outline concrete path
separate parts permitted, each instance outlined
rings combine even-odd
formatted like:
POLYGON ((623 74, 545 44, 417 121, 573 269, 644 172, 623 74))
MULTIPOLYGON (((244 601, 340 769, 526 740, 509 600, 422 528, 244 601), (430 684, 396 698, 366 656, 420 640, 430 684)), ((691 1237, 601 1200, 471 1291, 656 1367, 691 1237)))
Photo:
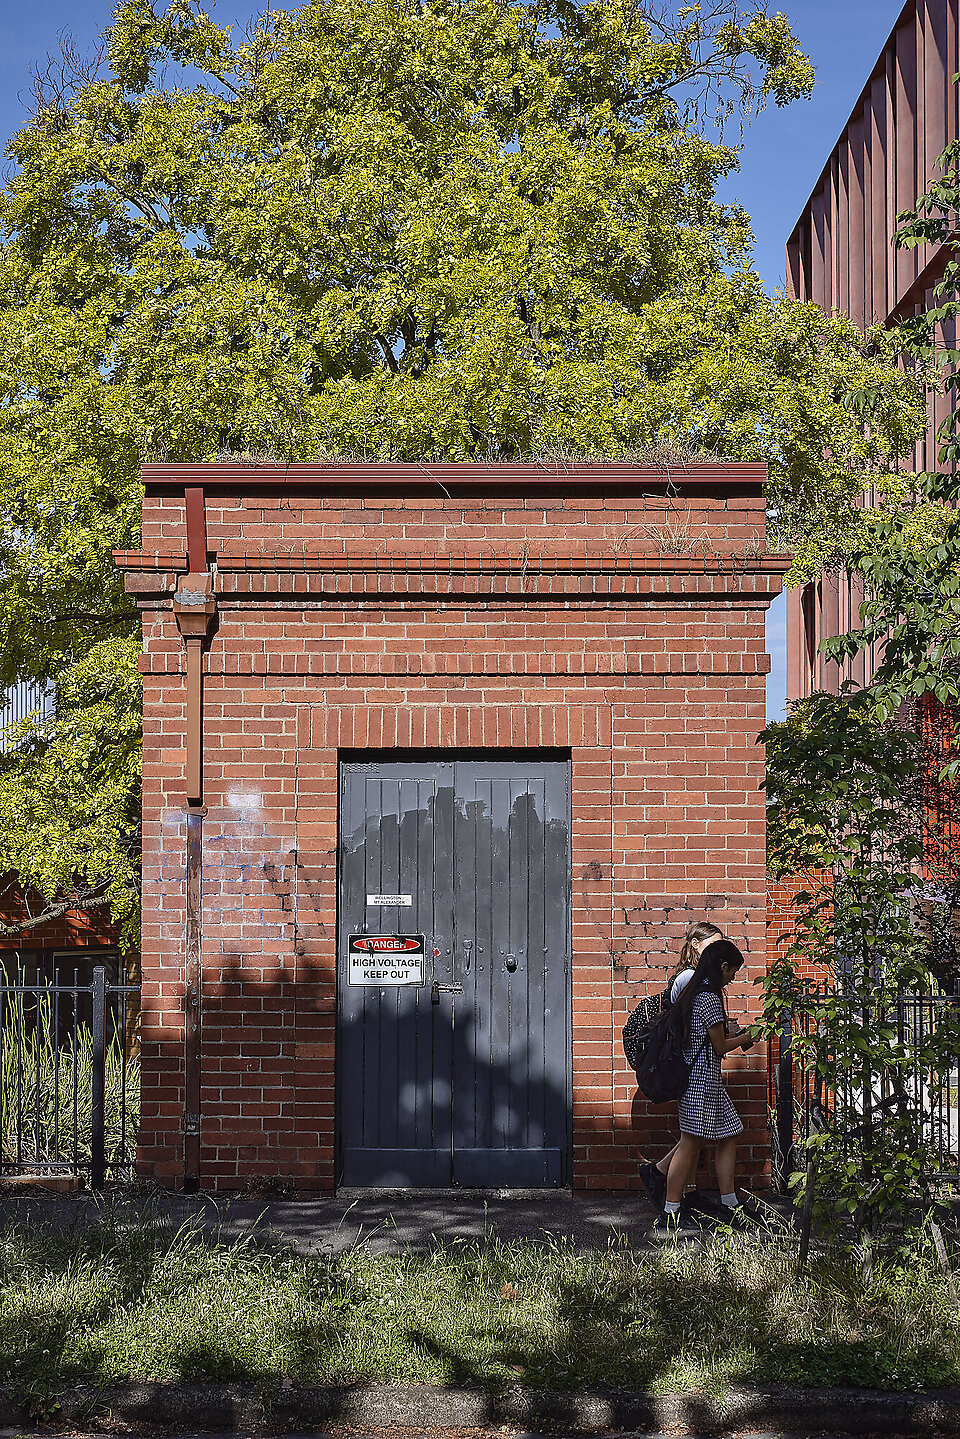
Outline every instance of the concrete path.
MULTIPOLYGON (((403 1426, 402 1439, 547 1439, 536 1431, 467 1429, 411 1428, 403 1426)), ((401 1439, 397 1428, 338 1431, 335 1427, 301 1433, 284 1433, 276 1439, 401 1439)), ((854 1439, 850 1433, 772 1430, 731 1430, 723 1439, 854 1439)), ((668 1432, 633 1431, 622 1439, 717 1439, 716 1433, 672 1429, 668 1432)), ((103 1439, 102 1433, 58 1432, 44 1428, 43 1439, 103 1439)), ((163 1439, 224 1439, 221 1433, 191 1433, 164 1434, 163 1439)), ((111 1432, 114 1439, 144 1439, 140 1431, 134 1433, 115 1427, 111 1432)), ((0 1439, 24 1439, 24 1431, 20 1429, 0 1429, 0 1439)), ((268 1430, 263 1433, 250 1434, 234 1433, 230 1439, 272 1439, 268 1430)), ((888 1433, 870 1435, 858 1434, 855 1439, 899 1439, 888 1433)), ((583 1435, 564 1435, 551 1432, 548 1439, 584 1439, 583 1435)))
MULTIPOLYGON (((428 1428, 422 1429, 403 1427, 402 1439, 547 1439, 535 1431, 428 1428)), ((285 1433, 275 1439, 401 1439, 396 1428, 387 1430, 339 1431, 335 1428, 300 1433, 285 1433)), ((851 1434, 799 1432, 780 1430, 736 1430, 726 1434, 723 1439, 854 1439, 851 1434)), ((631 1432, 622 1439, 717 1439, 716 1433, 671 1429, 669 1433, 662 1431, 631 1432)), ((60 1433, 44 1428, 43 1439, 103 1439, 102 1433, 90 1434, 74 1431, 60 1433)), ((162 1439, 224 1439, 220 1433, 199 1434, 165 1434, 162 1439)), ((113 1439, 144 1439, 139 1430, 134 1434, 121 1428, 113 1428, 113 1439)), ((20 1429, 0 1429, 0 1439, 24 1439, 24 1431, 20 1429)), ((270 1432, 252 1434, 233 1434, 230 1439, 271 1439, 270 1432)), ((883 1434, 857 1435, 855 1439, 899 1439, 889 1433, 883 1434)), ((564 1435, 551 1432, 548 1439, 584 1439, 584 1435, 564 1435)))
POLYGON ((340 1192, 335 1196, 266 1199, 171 1195, 136 1189, 109 1191, 102 1197, 0 1194, 0 1224, 18 1220, 61 1227, 96 1222, 104 1205, 115 1209, 119 1215, 163 1219, 178 1226, 195 1215, 210 1233, 229 1240, 254 1233, 263 1240, 287 1243, 301 1253, 341 1253, 361 1242, 370 1253, 423 1252, 439 1241, 485 1239, 567 1242, 579 1249, 606 1248, 610 1242, 647 1243, 656 1213, 641 1195, 618 1193, 427 1191, 340 1192))

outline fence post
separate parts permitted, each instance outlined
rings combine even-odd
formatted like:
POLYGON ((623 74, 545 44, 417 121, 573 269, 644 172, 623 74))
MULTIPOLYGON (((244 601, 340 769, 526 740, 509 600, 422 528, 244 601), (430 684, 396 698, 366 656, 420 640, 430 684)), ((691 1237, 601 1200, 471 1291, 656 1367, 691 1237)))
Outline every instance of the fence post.
POLYGON ((106 969, 102 964, 93 968, 92 1001, 92 1046, 91 1187, 95 1192, 103 1189, 105 1174, 105 1093, 106 969))
POLYGON ((794 1100, 792 1046, 792 1016, 789 1010, 783 1014, 779 1050, 776 1099, 777 1103, 776 1117, 779 1165, 779 1172, 776 1177, 781 1192, 788 1192, 789 1178, 795 1162, 794 1141, 794 1100))

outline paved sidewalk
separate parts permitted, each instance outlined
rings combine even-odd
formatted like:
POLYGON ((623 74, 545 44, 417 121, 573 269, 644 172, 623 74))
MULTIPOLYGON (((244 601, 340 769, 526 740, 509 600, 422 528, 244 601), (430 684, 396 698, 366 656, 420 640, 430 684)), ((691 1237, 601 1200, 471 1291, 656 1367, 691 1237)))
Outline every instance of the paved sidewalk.
POLYGON ((229 1240, 254 1233, 263 1240, 287 1243, 301 1253, 340 1253, 361 1242, 372 1253, 424 1251, 440 1240, 498 1238, 505 1240, 565 1240, 580 1249, 603 1248, 621 1238, 636 1246, 648 1242, 656 1212, 642 1194, 624 1193, 401 1191, 342 1191, 336 1195, 271 1199, 171 1195, 138 1189, 107 1191, 104 1197, 0 1194, 0 1224, 16 1220, 65 1226, 95 1222, 103 1206, 116 1207, 121 1215, 161 1218, 178 1225, 196 1215, 207 1230, 229 1240))
MULTIPOLYGON (((503 1427, 493 1429, 432 1427, 422 1428, 403 1426, 402 1439, 547 1439, 542 1433, 503 1427)), ((396 1428, 339 1429, 335 1426, 327 1426, 322 1431, 284 1432, 281 1439, 400 1439, 396 1428)), ((763 1430, 749 1429, 728 1432, 723 1439, 855 1439, 849 1431, 845 1434, 805 1431, 763 1430)), ((717 1439, 716 1433, 673 1429, 668 1432, 656 1431, 634 1432, 622 1439, 717 1439)), ((43 1428, 44 1439, 103 1439, 102 1433, 73 1431, 61 1432, 43 1428)), ((223 1439, 218 1432, 198 1433, 192 1432, 179 1434, 165 1434, 163 1439, 223 1439)), ((269 1439, 272 1431, 268 1428, 264 1433, 235 1433, 231 1439, 265 1439, 269 1439)), ((22 1439, 22 1428, 0 1429, 0 1439, 22 1439)), ((898 1439, 887 1432, 883 1434, 857 1434, 856 1439, 898 1439)), ((582 1435, 555 1433, 551 1431, 549 1439, 583 1439, 582 1435)))

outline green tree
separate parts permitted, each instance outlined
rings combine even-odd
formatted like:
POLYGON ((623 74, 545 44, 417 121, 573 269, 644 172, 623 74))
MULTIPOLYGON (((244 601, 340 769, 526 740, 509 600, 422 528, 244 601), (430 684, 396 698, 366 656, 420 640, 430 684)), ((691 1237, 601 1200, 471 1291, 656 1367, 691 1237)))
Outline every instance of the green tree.
POLYGON ((0 682, 27 675, 56 680, 61 701, 55 720, 28 728, 0 768, 0 866, 13 865, 55 904, 73 884, 107 898, 135 923, 136 627, 110 560, 110 549, 136 544, 141 458, 202 461, 244 450, 303 459, 338 453, 401 459, 623 454, 655 442, 771 464, 771 505, 781 535, 814 552, 831 530, 843 530, 866 483, 881 482, 923 424, 919 385, 894 365, 890 340, 781 297, 768 300, 751 266, 748 217, 716 202, 716 183, 738 163, 715 124, 809 94, 813 74, 784 18, 726 0, 678 9, 624 1, 318 0, 297 10, 268 12, 236 41, 188 0, 155 10, 148 0, 123 0, 106 34, 103 64, 54 66, 39 83, 37 113, 9 146, 10 177, 0 202, 0 618, 6 638, 0 682), (850 396, 870 394, 873 423, 865 429, 850 396))
POLYGON ((804 1192, 812 1179, 810 1199, 820 1220, 854 1217, 859 1231, 874 1240, 890 1218, 908 1222, 929 1212, 944 1137, 937 1117, 947 1111, 960 1038, 960 1011, 948 998, 936 999, 941 975, 930 942, 947 876, 936 873, 926 798, 928 774, 916 731, 893 723, 880 686, 813 695, 797 707, 790 719, 767 729, 768 842, 771 872, 779 878, 797 877, 796 930, 791 950, 764 975, 763 1033, 780 1038, 789 1020, 793 1066, 809 1098, 820 1100, 800 1147, 800 1164, 792 1180, 804 1192))

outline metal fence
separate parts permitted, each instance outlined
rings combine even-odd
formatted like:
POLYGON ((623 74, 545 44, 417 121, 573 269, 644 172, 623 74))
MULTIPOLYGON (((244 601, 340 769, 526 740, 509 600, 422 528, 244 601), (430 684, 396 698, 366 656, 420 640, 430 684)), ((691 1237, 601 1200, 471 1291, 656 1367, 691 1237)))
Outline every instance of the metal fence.
MULTIPOLYGON (((960 1185, 960 1053, 955 1055, 949 1067, 936 1073, 924 1068, 920 1056, 922 1045, 948 1019, 954 1024, 960 1007, 960 995, 901 993, 893 1000, 883 1020, 896 1028, 899 1045, 907 1044, 918 1056, 910 1071, 898 1066, 896 1080, 881 1070, 873 1070, 867 1083, 861 1070, 844 1073, 841 1088, 831 1088, 820 1070, 798 1063, 796 1037, 808 1038, 816 1031, 816 999, 809 1006, 799 1006, 784 1017, 782 1032, 768 1047, 770 1110, 774 1174, 782 1188, 797 1165, 798 1146, 812 1134, 828 1126, 838 1114, 870 1114, 877 1120, 890 1113, 911 1120, 914 1133, 936 1165, 930 1177, 960 1185)), ((863 1008, 863 998, 833 994, 832 999, 863 1008)))
POLYGON ((0 971, 0 1167, 5 1174, 82 1175, 96 1191, 108 1180, 133 1179, 140 1100, 139 1029, 140 984, 108 981, 106 966, 96 965, 89 982, 81 982, 77 969, 66 982, 58 970, 50 980, 39 976, 33 984, 0 971))

